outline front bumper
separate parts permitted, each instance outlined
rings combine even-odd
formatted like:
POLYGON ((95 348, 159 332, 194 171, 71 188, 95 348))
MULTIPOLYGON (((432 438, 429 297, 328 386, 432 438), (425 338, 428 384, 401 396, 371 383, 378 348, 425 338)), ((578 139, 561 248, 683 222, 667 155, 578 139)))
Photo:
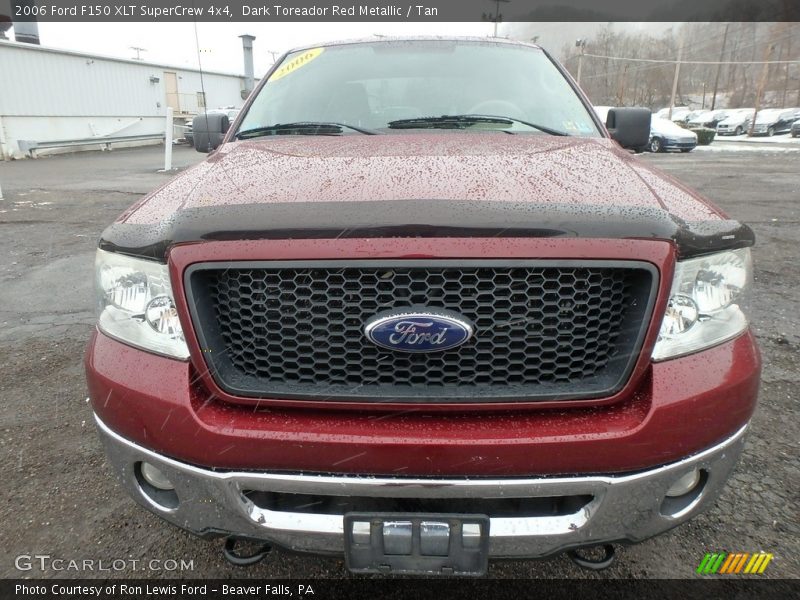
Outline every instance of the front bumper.
POLYGON ((222 472, 199 468, 163 456, 121 437, 97 418, 98 427, 110 461, 126 490, 135 500, 166 520, 199 536, 230 535, 265 540, 290 550, 338 555, 344 552, 343 515, 308 511, 291 512, 258 506, 244 490, 320 496, 443 500, 572 497, 587 498, 587 502, 574 512, 551 514, 522 514, 490 516, 490 557, 542 557, 574 548, 614 542, 638 542, 672 528, 699 513, 716 498, 736 464, 743 445, 746 426, 713 447, 665 466, 628 474, 535 478, 394 478, 347 476, 298 475, 258 472, 222 472), (161 470, 175 486, 178 502, 170 507, 162 505, 141 481, 137 466, 144 460, 161 470), (702 470, 701 484, 681 498, 664 501, 666 492, 677 479, 696 468, 702 470))
MULTIPOLYGON (((752 135, 757 136, 765 136, 769 134, 769 129, 773 126, 765 125, 756 125, 753 129, 752 135)), ((776 133, 778 131, 772 130, 776 133)))
POLYGON ((664 139, 664 149, 669 150, 679 149, 682 150, 689 150, 694 149, 697 145, 697 141, 694 139, 664 139))

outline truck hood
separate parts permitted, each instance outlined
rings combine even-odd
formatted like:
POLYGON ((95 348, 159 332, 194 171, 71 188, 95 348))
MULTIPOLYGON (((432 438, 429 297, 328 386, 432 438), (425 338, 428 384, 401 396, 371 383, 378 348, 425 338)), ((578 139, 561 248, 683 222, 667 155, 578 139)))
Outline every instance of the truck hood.
POLYGON ((126 211, 103 235, 103 242, 114 249, 159 258, 172 243, 210 239, 341 237, 346 229, 349 235, 434 236, 495 234, 501 229, 511 236, 644 237, 675 240, 677 231, 695 222, 727 231, 733 226, 718 209, 677 182, 642 163, 607 139, 437 131, 418 134, 273 137, 225 144, 206 161, 186 171, 126 211))

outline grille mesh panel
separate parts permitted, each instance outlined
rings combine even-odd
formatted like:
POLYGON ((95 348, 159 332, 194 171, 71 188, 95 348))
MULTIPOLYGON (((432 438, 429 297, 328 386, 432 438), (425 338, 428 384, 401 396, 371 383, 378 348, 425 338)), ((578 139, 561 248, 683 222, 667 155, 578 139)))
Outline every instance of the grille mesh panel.
POLYGON ((524 399, 597 396, 617 388, 631 365, 642 331, 654 277, 649 269, 602 266, 392 266, 269 267, 269 263, 234 265, 223 268, 198 268, 188 277, 196 329, 216 381, 227 391, 247 396, 286 397, 302 396, 328 400, 347 398, 435 400, 524 399), (438 353, 409 354, 380 349, 363 336, 364 323, 378 312, 405 307, 439 307, 460 313, 475 325, 476 335, 463 346, 438 353))

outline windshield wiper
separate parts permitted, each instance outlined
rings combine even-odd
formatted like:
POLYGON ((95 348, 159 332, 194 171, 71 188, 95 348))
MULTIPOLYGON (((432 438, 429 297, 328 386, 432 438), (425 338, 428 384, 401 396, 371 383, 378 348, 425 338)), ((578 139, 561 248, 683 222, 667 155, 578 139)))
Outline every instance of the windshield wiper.
POLYGON ((480 123, 512 125, 518 123, 554 136, 569 136, 567 132, 536 124, 510 117, 502 116, 471 114, 461 115, 444 115, 437 117, 422 117, 396 120, 388 123, 389 128, 396 129, 434 128, 451 129, 464 129, 480 123))
POLYGON ((236 139, 245 139, 249 138, 273 135, 338 135, 342 134, 344 129, 350 129, 366 135, 375 135, 380 132, 344 123, 332 122, 320 122, 304 121, 291 123, 277 124, 249 129, 239 132, 235 135, 236 139))

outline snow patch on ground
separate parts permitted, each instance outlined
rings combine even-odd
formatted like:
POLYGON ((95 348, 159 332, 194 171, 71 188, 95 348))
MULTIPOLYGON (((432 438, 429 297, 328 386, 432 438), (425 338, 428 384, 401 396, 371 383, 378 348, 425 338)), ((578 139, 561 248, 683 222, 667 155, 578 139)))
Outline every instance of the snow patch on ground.
POLYGON ((711 145, 705 146, 697 146, 695 151, 704 152, 738 152, 761 153, 795 153, 800 152, 800 144, 788 145, 782 145, 747 143, 717 143, 715 140, 711 145))

